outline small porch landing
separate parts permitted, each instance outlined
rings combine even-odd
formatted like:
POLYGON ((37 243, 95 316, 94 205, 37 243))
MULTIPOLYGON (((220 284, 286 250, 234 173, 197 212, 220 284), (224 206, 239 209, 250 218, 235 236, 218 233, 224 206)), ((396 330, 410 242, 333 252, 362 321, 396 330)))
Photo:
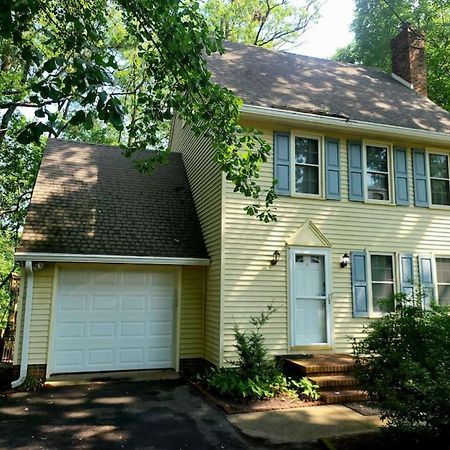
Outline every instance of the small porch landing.
POLYGON ((354 359, 351 355, 345 354, 315 354, 313 355, 288 355, 282 357, 286 368, 292 375, 305 376, 319 386, 319 392, 321 395, 321 399, 325 404, 365 401, 368 397, 366 392, 359 389, 355 378, 353 374, 354 368, 354 359))

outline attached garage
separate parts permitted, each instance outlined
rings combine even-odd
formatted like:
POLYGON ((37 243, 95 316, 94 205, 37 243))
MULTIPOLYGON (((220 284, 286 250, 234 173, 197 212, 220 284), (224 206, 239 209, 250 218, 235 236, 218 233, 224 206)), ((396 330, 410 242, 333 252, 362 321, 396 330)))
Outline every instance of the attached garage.
POLYGON ((25 266, 21 298, 18 308, 18 322, 13 363, 20 368, 20 378, 14 383, 19 386, 28 373, 46 378, 58 374, 157 369, 179 369, 181 361, 202 358, 204 353, 203 339, 206 271, 210 263, 181 155, 169 154, 167 163, 156 166, 150 175, 138 173, 132 159, 124 157, 120 148, 49 139, 34 189, 22 239, 15 258, 25 266))
POLYGON ((51 373, 85 372, 138 369, 175 368, 175 325, 177 274, 173 269, 161 270, 119 270, 112 268, 83 270, 72 268, 62 268, 59 272, 55 302, 55 308, 51 368, 51 373))

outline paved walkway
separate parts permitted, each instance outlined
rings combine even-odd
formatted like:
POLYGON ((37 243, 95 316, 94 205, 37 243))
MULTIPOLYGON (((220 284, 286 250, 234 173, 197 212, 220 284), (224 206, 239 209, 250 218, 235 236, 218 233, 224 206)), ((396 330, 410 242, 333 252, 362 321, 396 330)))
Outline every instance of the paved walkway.
POLYGON ((314 441, 322 437, 376 431, 382 424, 377 416, 365 416, 343 405, 328 405, 295 409, 239 414, 228 416, 230 421, 245 435, 255 438, 263 439, 265 443, 273 445, 286 444, 296 444, 314 441))

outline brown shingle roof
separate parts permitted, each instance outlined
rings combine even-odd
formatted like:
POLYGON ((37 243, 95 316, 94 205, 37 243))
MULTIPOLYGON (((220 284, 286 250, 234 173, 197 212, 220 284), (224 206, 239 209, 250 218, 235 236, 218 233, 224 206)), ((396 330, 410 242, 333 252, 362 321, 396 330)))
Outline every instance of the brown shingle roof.
POLYGON ((237 95, 243 99, 245 104, 335 116, 340 116, 354 120, 412 128, 446 133, 450 133, 450 114, 429 100, 403 85, 381 70, 282 52, 273 51, 258 47, 225 42, 226 53, 222 56, 215 54, 208 58, 208 65, 213 74, 214 81, 232 90, 237 95))
POLYGON ((140 174, 130 159, 123 156, 120 148, 50 139, 44 154, 18 252, 38 252, 101 255, 142 256, 186 258, 204 258, 208 257, 184 167, 181 154, 169 154, 168 163, 156 166, 152 174, 140 174))

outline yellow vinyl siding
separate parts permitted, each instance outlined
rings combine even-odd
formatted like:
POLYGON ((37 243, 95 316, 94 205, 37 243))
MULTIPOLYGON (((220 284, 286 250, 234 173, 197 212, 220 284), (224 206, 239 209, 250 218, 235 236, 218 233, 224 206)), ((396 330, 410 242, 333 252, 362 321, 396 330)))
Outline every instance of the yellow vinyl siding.
POLYGON ((204 316, 204 358, 215 364, 220 364, 221 315, 220 311, 221 297, 221 266, 222 214, 222 176, 219 166, 215 163, 213 149, 206 139, 194 136, 190 129, 176 118, 173 123, 171 145, 172 151, 180 152, 183 156, 184 163, 209 256, 212 264, 206 269, 206 300, 204 316))
MULTIPOLYGON (((51 264, 45 264, 44 269, 33 271, 33 293, 30 332, 29 355, 28 364, 46 364, 50 331, 50 323, 54 266, 51 264)), ((14 364, 20 364, 20 360, 21 354, 25 298, 26 290, 25 290, 19 304, 20 327, 17 331, 17 343, 15 349, 14 364)), ((24 270, 23 277, 26 278, 24 270)))
MULTIPOLYGON (((288 314, 288 275, 286 248, 286 242, 309 218, 332 244, 332 265, 331 269, 333 300, 332 305, 333 351, 346 352, 352 350, 348 336, 361 336, 362 328, 371 319, 356 319, 352 317, 351 267, 342 269, 339 264, 341 256, 346 252, 366 249, 370 251, 422 254, 432 251, 450 255, 450 210, 419 208, 413 206, 413 188, 411 150, 408 150, 409 180, 411 207, 348 201, 347 139, 364 139, 365 136, 340 135, 323 130, 322 135, 340 139, 341 187, 342 201, 330 201, 319 199, 280 196, 275 203, 278 222, 265 224, 247 215, 243 209, 249 202, 242 195, 234 193, 231 185, 227 182, 225 191, 224 278, 224 359, 231 358, 235 353, 232 329, 235 322, 246 326, 250 316, 261 312, 270 303, 276 308, 276 313, 264 328, 267 343, 272 353, 285 353, 291 351, 288 345, 289 319, 288 314), (281 261, 275 266, 271 266, 270 261, 275 250, 281 251, 281 261)), ((273 177, 273 160, 271 156, 267 163, 263 164, 260 179, 263 186, 268 187, 273 177)), ((264 131, 265 139, 272 144, 274 130, 269 126, 262 128, 259 124, 253 125, 264 131)), ((391 142, 396 146, 419 147, 417 143, 391 142)))
POLYGON ((204 303, 203 299, 204 293, 204 277, 205 269, 202 267, 189 267, 187 266, 182 268, 182 287, 180 316, 180 358, 199 358, 203 357, 203 315, 204 303))
MULTIPOLYGON (((197 358, 203 356, 203 320, 204 298, 204 267, 184 266, 182 270, 180 317, 180 358, 197 358)), ((29 364, 47 364, 48 347, 51 336, 51 330, 50 325, 52 309, 54 265, 46 263, 43 270, 34 271, 34 279, 29 352, 29 364)), ((21 346, 23 329, 23 307, 25 300, 25 295, 22 296, 19 306, 19 319, 20 326, 17 333, 17 341, 14 359, 15 365, 20 363, 21 346)), ((170 266, 121 266, 120 269, 135 270, 146 270, 159 269, 170 270, 170 266)), ((94 265, 76 264, 64 264, 64 267, 75 267, 87 270, 94 265)), ((104 268, 113 268, 113 265, 103 265, 104 268)))

